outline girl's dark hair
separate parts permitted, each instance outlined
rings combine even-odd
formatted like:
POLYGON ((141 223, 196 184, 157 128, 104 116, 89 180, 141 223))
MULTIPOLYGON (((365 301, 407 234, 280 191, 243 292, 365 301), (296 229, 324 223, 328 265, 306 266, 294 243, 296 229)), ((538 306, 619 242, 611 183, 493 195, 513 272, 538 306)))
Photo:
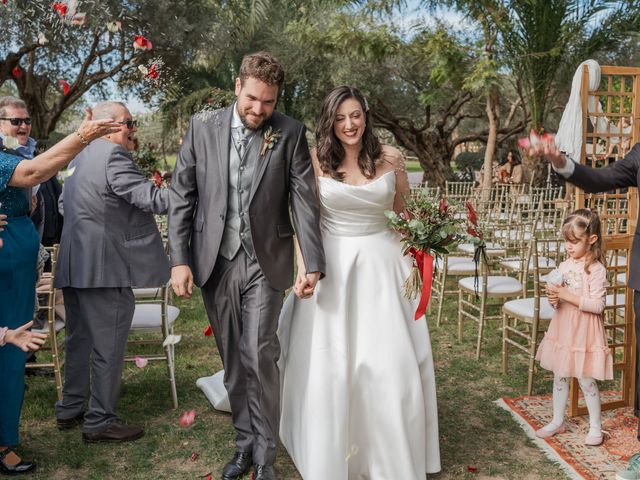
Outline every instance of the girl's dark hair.
POLYGON ((319 165, 323 173, 339 181, 343 181, 344 173, 338 172, 337 169, 345 157, 345 151, 341 143, 334 133, 334 124, 338 109, 345 100, 352 98, 360 103, 365 119, 365 127, 362 139, 362 146, 358 158, 358 163, 361 173, 368 179, 376 177, 376 162, 382 154, 382 148, 380 142, 373 132, 368 104, 362 93, 356 88, 344 85, 336 87, 329 92, 323 101, 316 131, 316 149, 319 165))
POLYGON ((564 220, 561 231, 563 237, 569 241, 583 240, 592 235, 597 235, 597 240, 589 246, 585 263, 585 272, 590 274, 589 266, 599 261, 602 265, 606 265, 606 261, 604 253, 604 249, 601 231, 601 223, 597 213, 588 209, 578 209, 573 212, 564 220))

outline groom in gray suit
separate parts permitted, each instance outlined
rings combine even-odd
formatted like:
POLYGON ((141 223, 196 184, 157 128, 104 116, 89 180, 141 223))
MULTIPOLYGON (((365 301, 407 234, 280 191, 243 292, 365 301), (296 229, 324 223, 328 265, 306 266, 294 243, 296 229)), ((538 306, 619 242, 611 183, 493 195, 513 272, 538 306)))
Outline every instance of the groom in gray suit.
POLYGON ((193 115, 184 138, 171 183, 169 218, 169 237, 172 285, 177 295, 190 298, 194 282, 201 288, 205 306, 225 369, 224 383, 228 392, 236 436, 236 452, 221 474, 224 480, 233 480, 242 477, 254 463, 254 480, 271 480, 276 478, 273 466, 279 434, 279 372, 276 363, 281 352, 276 333, 284 291, 292 285, 294 247, 291 214, 304 264, 299 266, 297 284, 307 294, 311 294, 325 267, 319 224, 319 208, 315 181, 303 124, 274 111, 284 74, 281 64, 266 52, 244 56, 236 84, 236 103, 229 108, 193 115))
POLYGON ((84 423, 82 437, 88 443, 136 440, 144 434, 142 427, 121 423, 115 413, 124 361, 124 351, 134 312, 135 303, 131 287, 160 286, 169 280, 169 265, 153 215, 166 213, 168 205, 168 191, 159 189, 136 168, 130 152, 134 146, 135 122, 126 106, 118 102, 103 102, 94 108, 93 119, 111 118, 122 125, 120 131, 94 141, 73 160, 69 168, 72 172, 65 182, 63 191, 65 224, 63 228, 54 286, 63 290, 66 313, 65 364, 65 377, 62 400, 56 404, 57 427, 62 430, 84 423), (84 402, 90 393, 87 413, 83 414, 84 402))

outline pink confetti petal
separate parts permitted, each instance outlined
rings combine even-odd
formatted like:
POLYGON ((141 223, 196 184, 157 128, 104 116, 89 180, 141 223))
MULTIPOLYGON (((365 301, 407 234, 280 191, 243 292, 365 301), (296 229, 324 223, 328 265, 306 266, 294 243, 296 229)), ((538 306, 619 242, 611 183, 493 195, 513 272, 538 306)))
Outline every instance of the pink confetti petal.
POLYGON ((531 144, 528 137, 525 137, 518 139, 518 146, 523 149, 529 149, 531 145, 531 144))
POLYGON ((144 51, 151 50, 152 48, 152 43, 142 35, 137 35, 139 36, 135 36, 133 45, 134 49, 138 49, 144 51))
POLYGON ((204 336, 208 337, 212 336, 213 333, 211 325, 208 325, 203 331, 204 336))
POLYGON ((52 6, 53 9, 59 13, 61 17, 62 17, 66 16, 68 7, 66 3, 62 2, 54 2, 52 6))
POLYGON ((71 20, 71 25, 81 26, 85 25, 87 21, 87 13, 78 12, 73 15, 73 16, 71 20))
POLYGON ((143 357, 137 356, 135 356, 134 359, 135 363, 138 368, 142 369, 146 367, 148 363, 148 359, 143 357))
POLYGON ((193 452, 190 457, 191 462, 192 461, 196 461, 199 457, 200 456, 198 452, 193 452))
POLYGON ((179 418, 179 422, 180 426, 185 427, 192 425, 195 419, 196 412, 195 409, 193 410, 186 411, 181 414, 179 418))

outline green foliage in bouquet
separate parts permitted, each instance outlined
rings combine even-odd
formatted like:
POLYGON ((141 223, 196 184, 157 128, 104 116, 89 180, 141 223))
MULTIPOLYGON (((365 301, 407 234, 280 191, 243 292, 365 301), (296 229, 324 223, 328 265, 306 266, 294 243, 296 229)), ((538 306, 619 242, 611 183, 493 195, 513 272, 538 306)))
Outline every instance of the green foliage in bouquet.
POLYGON ((393 211, 386 211, 385 214, 389 220, 390 227, 401 235, 404 253, 408 253, 411 248, 428 253, 443 254, 449 253, 450 248, 454 247, 460 242, 469 239, 464 232, 466 221, 461 214, 461 208, 455 204, 448 203, 444 198, 437 202, 423 193, 419 193, 406 199, 405 213, 398 214, 393 211))

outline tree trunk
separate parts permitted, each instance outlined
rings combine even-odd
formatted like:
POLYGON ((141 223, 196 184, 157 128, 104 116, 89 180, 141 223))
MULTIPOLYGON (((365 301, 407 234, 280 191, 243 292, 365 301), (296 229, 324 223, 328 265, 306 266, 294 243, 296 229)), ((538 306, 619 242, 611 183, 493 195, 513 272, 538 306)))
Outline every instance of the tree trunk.
POLYGON ((486 111, 489 124, 489 130, 484 159, 484 175, 483 182, 481 186, 482 190, 482 200, 486 202, 489 198, 492 185, 493 161, 495 153, 500 122, 499 103, 499 94, 497 86, 490 86, 490 90, 487 96, 486 103, 486 111))

